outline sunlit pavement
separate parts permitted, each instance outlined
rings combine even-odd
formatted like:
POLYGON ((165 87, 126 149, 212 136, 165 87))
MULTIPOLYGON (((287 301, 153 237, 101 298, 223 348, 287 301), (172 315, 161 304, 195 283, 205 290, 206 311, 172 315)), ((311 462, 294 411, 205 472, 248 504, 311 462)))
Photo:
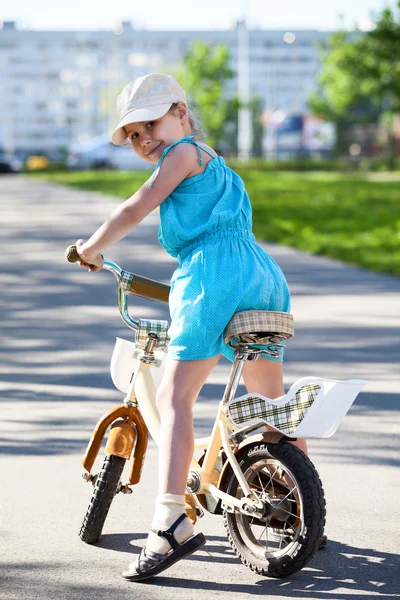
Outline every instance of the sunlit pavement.
MULTIPOLYGON (((292 291, 296 335, 286 350, 285 386, 308 374, 343 379, 355 377, 369 380, 334 438, 310 441, 310 454, 325 484, 329 546, 318 554, 305 570, 285 580, 269 580, 254 574, 236 559, 226 539, 221 519, 208 514, 198 525, 209 541, 203 549, 147 584, 129 584, 119 576, 143 545, 152 515, 156 481, 156 449, 151 442, 141 482, 130 496, 118 495, 113 504, 99 546, 87 546, 76 536, 92 490, 81 478, 81 460, 94 424, 104 411, 123 399, 110 380, 109 365, 115 337, 132 337, 117 313, 115 279, 107 272, 92 273, 64 261, 64 248, 80 237, 87 238, 117 204, 113 198, 32 181, 23 177, 5 176, 0 179, 1 215, 1 420, 0 448, 2 497, 0 532, 2 544, 0 598, 36 600, 126 598, 154 599, 241 598, 370 598, 400 597, 399 525, 400 517, 398 360, 400 355, 400 279, 379 275, 279 246, 262 244, 282 266, 292 291)), ((154 212, 124 240, 105 254, 126 269, 168 284, 176 263, 157 243, 158 211, 154 212)), ((202 391, 196 406, 196 434, 206 436, 228 375, 229 363, 222 359, 202 391)), ((167 307, 132 297, 132 317, 169 319, 167 307)))

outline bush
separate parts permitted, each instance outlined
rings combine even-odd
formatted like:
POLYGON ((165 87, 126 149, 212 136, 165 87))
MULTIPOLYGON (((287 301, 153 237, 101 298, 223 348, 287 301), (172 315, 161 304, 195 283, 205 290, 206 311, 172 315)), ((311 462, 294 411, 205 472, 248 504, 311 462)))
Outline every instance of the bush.
MULTIPOLYGON (((258 239, 288 245, 313 253, 332 257, 372 270, 400 275, 400 176, 391 173, 387 181, 372 180, 367 172, 346 173, 335 171, 273 171, 268 168, 258 168, 259 161, 251 161, 246 164, 237 163, 237 172, 243 177, 253 208, 253 230, 258 239)), ((69 185, 77 188, 98 191, 125 199, 132 195, 149 177, 148 172, 85 171, 81 172, 64 172, 30 173, 32 177, 69 185)))

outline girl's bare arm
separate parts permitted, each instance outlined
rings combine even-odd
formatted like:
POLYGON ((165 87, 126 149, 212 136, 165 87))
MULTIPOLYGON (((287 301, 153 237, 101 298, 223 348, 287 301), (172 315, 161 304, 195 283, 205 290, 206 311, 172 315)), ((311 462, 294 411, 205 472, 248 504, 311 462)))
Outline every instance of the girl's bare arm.
POLYGON ((172 192, 193 170, 197 156, 196 148, 186 145, 178 145, 165 157, 151 189, 148 188, 149 178, 136 193, 117 207, 99 229, 84 243, 81 239, 77 243, 77 249, 79 254, 88 264, 92 264, 96 257, 106 248, 125 237, 129 232, 168 197, 172 192))

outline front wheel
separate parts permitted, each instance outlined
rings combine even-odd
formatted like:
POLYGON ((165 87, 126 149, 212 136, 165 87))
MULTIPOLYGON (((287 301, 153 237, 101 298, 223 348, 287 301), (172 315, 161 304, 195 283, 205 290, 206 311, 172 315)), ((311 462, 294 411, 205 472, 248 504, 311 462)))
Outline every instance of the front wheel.
MULTIPOLYGON (((278 578, 286 577, 302 569, 310 560, 316 552, 325 525, 325 500, 322 485, 316 469, 308 457, 301 450, 287 442, 278 444, 258 443, 246 447, 237 460, 251 489, 264 502, 265 510, 263 518, 250 517, 238 512, 224 512, 224 524, 227 531, 229 541, 236 554, 245 565, 260 575, 278 578)), ((243 494, 236 477, 233 475, 226 490, 228 494, 241 498, 243 494)))
POLYGON ((97 542, 100 537, 101 533, 113 499, 117 492, 126 460, 120 457, 112 455, 106 455, 104 459, 103 466, 96 479, 91 499, 78 536, 85 542, 89 544, 93 544, 97 542))

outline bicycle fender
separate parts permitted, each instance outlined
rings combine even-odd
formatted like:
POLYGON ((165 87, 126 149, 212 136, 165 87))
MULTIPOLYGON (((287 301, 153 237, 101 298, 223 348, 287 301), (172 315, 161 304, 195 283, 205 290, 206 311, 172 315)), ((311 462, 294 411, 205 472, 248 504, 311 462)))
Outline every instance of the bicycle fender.
POLYGON ((97 423, 87 447, 82 463, 83 467, 90 473, 97 455, 100 449, 103 438, 108 427, 112 422, 119 418, 130 418, 133 412, 133 408, 125 405, 120 405, 109 410, 97 423))
POLYGON ((136 431, 131 421, 126 421, 121 418, 112 423, 108 437, 106 448, 105 450, 106 454, 117 456, 129 460, 131 456, 136 437, 136 431))
POLYGON ((247 438, 240 443, 235 451, 235 454, 242 450, 245 446, 251 445, 258 442, 263 443, 261 442, 277 444, 283 440, 287 440, 289 439, 293 440, 296 438, 289 438, 282 433, 277 431, 267 431, 251 436, 247 438))

